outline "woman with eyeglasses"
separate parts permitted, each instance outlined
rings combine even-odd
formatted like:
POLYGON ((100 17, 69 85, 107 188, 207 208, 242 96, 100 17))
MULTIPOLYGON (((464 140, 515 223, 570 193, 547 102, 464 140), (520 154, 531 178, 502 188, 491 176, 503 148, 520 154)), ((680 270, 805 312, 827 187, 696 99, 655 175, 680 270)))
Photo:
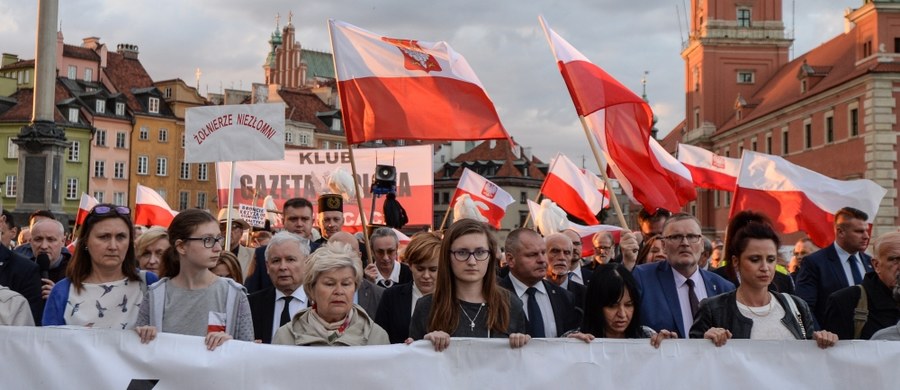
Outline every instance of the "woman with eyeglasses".
POLYGON ((522 347, 531 339, 526 333, 526 320, 521 301, 496 283, 497 244, 487 224, 469 219, 461 219, 451 225, 445 234, 440 247, 437 280, 434 292, 419 299, 412 315, 407 343, 422 339, 430 340, 436 351, 442 351, 449 346, 450 337, 489 337, 508 338, 512 348, 522 347))
POLYGON ((152 285, 141 306, 136 329, 144 344, 155 338, 157 331, 205 337, 205 344, 210 351, 231 339, 252 341, 254 336, 251 314, 245 290, 241 285, 230 279, 217 276, 209 269, 215 267, 223 248, 224 239, 221 235, 217 219, 207 212, 199 209, 190 209, 181 212, 174 218, 168 229, 169 249, 164 253, 165 264, 172 267, 166 272, 174 277, 164 278, 152 285))
POLYGON ((743 211, 732 217, 726 232, 726 256, 730 257, 727 267, 733 267, 741 283, 736 290, 703 300, 700 304, 696 320, 690 330, 690 337, 710 339, 716 346, 723 346, 730 338, 768 340, 815 340, 820 349, 835 345, 838 339, 836 334, 826 331, 814 331, 812 315, 805 301, 791 294, 771 292, 769 288, 774 276, 778 249, 780 241, 768 218, 762 214, 751 211, 743 211))
POLYGON ((140 305, 148 290, 148 285, 157 281, 156 275, 146 271, 139 271, 132 237, 133 225, 130 216, 131 212, 127 207, 108 204, 97 204, 89 213, 79 231, 73 256, 66 270, 66 277, 53 287, 44 309, 42 322, 43 326, 58 325, 72 325, 96 328, 131 329, 136 326, 140 305))

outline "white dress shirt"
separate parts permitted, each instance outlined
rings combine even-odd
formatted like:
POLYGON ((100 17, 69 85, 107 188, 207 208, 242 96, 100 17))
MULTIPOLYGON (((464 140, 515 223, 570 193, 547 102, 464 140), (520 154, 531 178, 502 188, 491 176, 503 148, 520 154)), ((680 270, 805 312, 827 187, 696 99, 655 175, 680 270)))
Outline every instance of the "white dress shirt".
MULTIPOLYGON (((308 300, 301 284, 291 295, 294 299, 290 300, 289 313, 292 320, 296 313, 308 307, 308 300)), ((281 291, 275 288, 275 308, 273 314, 273 318, 272 337, 274 338, 275 333, 280 327, 281 316, 284 306, 284 301, 282 298, 286 295, 281 291)))
MULTIPOLYGON (((555 318, 551 302, 547 291, 542 281, 540 281, 534 286, 537 291, 534 296, 537 302, 542 314, 545 332, 545 336, 549 338, 558 336, 555 322, 555 318)), ((527 318, 528 314, 528 305, 529 297, 525 290, 532 286, 527 286, 522 282, 517 279, 511 274, 508 274, 511 280, 517 296, 523 301, 523 308, 527 318)), ((529 317, 528 321, 533 321, 529 317)))
MULTIPOLYGON (((851 254, 845 250, 835 243, 834 242, 834 246, 841 263, 846 278, 849 286, 853 286, 856 284, 854 280, 851 266, 849 261, 851 254)), ((862 263, 862 259, 859 253, 854 253, 857 259, 856 264, 860 273, 860 276, 864 276, 866 272, 865 268, 862 263)))
MULTIPOLYGON (((689 333, 691 327, 694 319, 690 304, 689 293, 689 287, 686 282, 687 278, 673 269, 674 280, 677 291, 679 303, 681 311, 685 333, 689 333)), ((694 292, 699 302, 708 297, 706 287, 699 268, 691 275, 690 279, 694 281, 694 292)), ((680 338, 687 338, 687 335, 679 335, 680 338)), ((673 332, 678 330, 669 330, 673 332)))

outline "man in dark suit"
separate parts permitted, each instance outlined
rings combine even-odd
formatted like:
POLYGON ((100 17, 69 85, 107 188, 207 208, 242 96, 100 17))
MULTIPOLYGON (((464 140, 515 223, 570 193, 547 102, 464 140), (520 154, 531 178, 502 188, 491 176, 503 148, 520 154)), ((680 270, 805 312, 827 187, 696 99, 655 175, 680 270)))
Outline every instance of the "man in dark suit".
POLYGON ((578 327, 581 321, 581 316, 575 305, 575 298, 572 293, 544 279, 547 269, 546 243, 536 231, 520 228, 509 233, 505 242, 506 256, 510 272, 505 278, 501 279, 499 283, 522 300, 528 319, 528 334, 534 337, 558 337, 578 327))
MULTIPOLYGON (((311 235, 313 216, 313 207, 311 202, 304 198, 293 198, 286 201, 283 206, 283 230, 297 235, 309 242, 311 235)), ((249 294, 272 287, 271 280, 268 275, 265 260, 266 245, 256 249, 250 267, 251 271, 245 280, 245 286, 249 294)), ((309 253, 318 246, 307 244, 307 253, 309 253)))
POLYGON ((398 257, 399 239, 392 229, 388 227, 381 227, 374 230, 370 238, 370 243, 372 247, 373 261, 365 268, 365 277, 377 285, 388 288, 396 284, 402 284, 412 282, 412 273, 408 266, 398 261, 398 257))
POLYGON ((583 244, 580 235, 572 229, 568 229, 562 232, 572 243, 572 256, 569 269, 569 280, 584 286, 589 282, 591 274, 590 271, 582 271, 583 266, 582 255, 583 244))
POLYGON ((861 283, 865 274, 873 271, 870 257, 863 252, 869 244, 868 216, 865 212, 849 207, 844 207, 835 214, 835 240, 832 244, 813 253, 804 258, 798 273, 795 290, 797 295, 807 302, 817 322, 817 330, 825 316, 825 306, 827 298, 835 291, 861 283))
POLYGON ((546 279, 552 283, 572 293, 575 299, 576 307, 583 313, 583 306, 586 289, 583 285, 574 282, 570 280, 570 276, 569 269, 571 262, 573 247, 571 240, 565 235, 561 233, 556 233, 546 236, 544 240, 547 250, 547 254, 548 264, 546 274, 546 279))
MULTIPOLYGON (((354 298, 354 302, 362 307, 370 317, 374 318, 381 300, 382 295, 385 289, 363 278, 362 281, 358 287, 354 298)), ((355 250, 358 260, 362 265, 361 255, 357 240, 354 236, 347 232, 339 231, 331 235, 327 243, 338 242, 348 245, 355 250)))
POLYGON ((838 335, 840 339, 870 339, 875 332, 893 325, 900 321, 900 308, 892 296, 900 273, 900 232, 889 232, 876 239, 874 246, 874 256, 871 261, 875 272, 866 273, 860 285, 844 288, 830 295, 826 303, 825 313, 821 323, 823 328, 838 335), (865 291, 865 307, 864 312, 857 313, 862 296, 865 291))
POLYGON ((35 324, 39 325, 41 322, 44 304, 41 295, 42 284, 38 265, 34 262, 14 252, 5 246, 0 245, 0 285, 5 286, 25 297, 28 301, 32 316, 35 324))
POLYGON ((661 229, 667 260, 636 266, 632 272, 641 293, 641 317, 643 324, 657 331, 666 330, 675 331, 681 337, 686 337, 695 317, 700 300, 736 289, 732 283, 713 273, 700 269, 698 264, 703 247, 700 224, 695 217, 682 213, 672 215, 661 229))
POLYGON ((279 327, 290 321, 296 313, 308 307, 309 301, 302 287, 304 276, 304 269, 309 253, 306 243, 297 235, 287 232, 278 232, 271 240, 265 252, 265 264, 273 286, 254 293, 248 297, 254 329, 255 339, 268 344, 279 327))

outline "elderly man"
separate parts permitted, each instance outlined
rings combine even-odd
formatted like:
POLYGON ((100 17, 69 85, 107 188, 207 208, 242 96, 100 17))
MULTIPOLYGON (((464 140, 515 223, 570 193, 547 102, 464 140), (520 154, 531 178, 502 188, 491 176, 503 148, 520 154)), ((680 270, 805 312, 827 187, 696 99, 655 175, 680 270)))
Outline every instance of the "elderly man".
MULTIPOLYGON (((385 289, 364 278, 358 288, 354 297, 354 303, 358 304, 369 314, 374 317, 381 300, 381 297, 385 289)), ((361 255, 359 248, 359 244, 355 236, 343 231, 338 231, 329 238, 328 242, 340 242, 350 246, 356 252, 357 260, 362 264, 361 255)))
POLYGON ((576 306, 583 311, 583 306, 586 289, 583 285, 577 283, 571 282, 569 268, 570 268, 573 249, 572 241, 564 233, 554 233, 544 238, 547 251, 548 264, 546 274, 546 279, 556 285, 572 293, 575 299, 576 306))
POLYGON ((716 239, 712 244, 712 249, 709 260, 709 268, 716 269, 722 267, 725 263, 725 259, 721 258, 724 256, 724 243, 721 239, 716 239))
POLYGON ((330 239, 332 235, 342 230, 344 224, 343 203, 343 199, 341 195, 337 194, 323 194, 318 197, 317 224, 321 231, 322 237, 315 242, 320 245, 325 243, 330 239))
POLYGON ((796 242, 793 250, 791 259, 788 265, 788 272, 792 277, 796 278, 803 260, 805 257, 820 249, 807 237, 805 237, 800 239, 796 242))
POLYGON ((374 261, 365 268, 365 277, 379 286, 386 288, 393 286, 395 284, 400 284, 412 282, 412 273, 408 266, 399 262, 398 257, 399 239, 392 229, 387 227, 380 227, 373 232, 370 239, 374 261))
POLYGON ((48 278, 42 280, 42 298, 46 299, 49 295, 55 283, 66 277, 66 271, 71 255, 67 252, 63 252, 65 236, 63 225, 59 221, 47 219, 43 219, 35 223, 32 228, 32 236, 31 245, 35 256, 32 260, 36 261, 42 255, 46 255, 49 260, 48 278))
POLYGON ((581 236, 573 230, 569 229, 562 232, 572 243, 572 255, 569 270, 569 280, 582 285, 586 285, 590 278, 590 270, 586 273, 582 271, 583 264, 582 261, 582 245, 581 236))
POLYGON ((602 231, 595 234, 592 239, 594 254, 591 262, 583 267, 583 269, 592 272, 598 265, 607 264, 612 261, 615 254, 615 244, 611 232, 607 231, 602 231))
POLYGON ((826 303, 825 314, 821 324, 823 328, 838 335, 840 339, 870 339, 874 333, 881 329, 894 325, 900 320, 900 308, 893 298, 892 293, 897 284, 897 279, 900 274, 900 232, 892 232, 883 235, 874 242, 874 257, 870 260, 875 271, 866 274, 859 285, 845 288, 831 294, 826 303))
POLYGON ((581 315, 576 306, 574 294, 544 279, 548 269, 547 254, 547 247, 542 237, 533 230, 519 228, 509 233, 505 242, 506 256, 510 271, 508 275, 500 280, 499 284, 521 299, 525 307, 528 320, 527 333, 533 337, 558 337, 578 327, 581 321, 581 315))
POLYGON ((839 210, 835 215, 835 241, 830 245, 804 258, 797 276, 795 291, 797 295, 806 301, 816 320, 818 326, 825 315, 825 306, 827 298, 834 292, 847 287, 862 283, 864 273, 873 272, 870 256, 864 253, 869 243, 868 222, 868 215, 864 212, 850 207, 846 207, 839 210))
POLYGON ((308 244, 297 235, 287 232, 278 232, 271 240, 265 251, 265 264, 273 287, 255 292, 248 297, 253 322, 255 338, 267 344, 271 342, 273 336, 279 327, 290 321, 296 313, 308 307, 310 302, 302 287, 302 282, 304 275, 304 269, 309 253, 308 244))
MULTIPOLYGON (((52 212, 48 210, 35 210, 29 217, 29 229, 33 227, 37 222, 44 220, 56 220, 56 218, 52 212)), ((22 255, 27 258, 34 258, 34 254, 30 243, 17 246, 14 250, 17 253, 22 255)), ((63 247, 63 253, 68 253, 67 249, 63 247)))
MULTIPOLYGON (((283 206, 283 230, 300 236, 305 243, 308 253, 315 249, 319 245, 310 245, 310 241, 312 226, 312 216, 313 206, 311 202, 304 198, 293 198, 286 201, 283 206)), ((253 260, 250 267, 253 271, 249 274, 245 280, 245 286, 249 293, 263 290, 272 286, 265 264, 265 251, 268 246, 261 246, 256 249, 253 260)))
MULTIPOLYGON (((250 266, 253 256, 253 250, 250 248, 241 244, 241 240, 244 233, 250 230, 251 226, 241 217, 236 209, 233 209, 231 215, 231 228, 230 247, 228 250, 237 257, 243 277, 246 278, 251 270, 250 266)), ((227 231, 227 207, 219 210, 218 219, 221 233, 224 237, 227 231)))
POLYGON ((638 284, 641 297, 641 319, 644 325, 658 331, 665 330, 676 331, 679 337, 686 337, 688 331, 693 323, 702 299, 734 290, 735 286, 730 282, 711 272, 700 269, 698 264, 703 247, 701 230, 699 221, 691 215, 681 213, 671 216, 662 227, 662 237, 667 260, 636 266, 632 272, 638 284))

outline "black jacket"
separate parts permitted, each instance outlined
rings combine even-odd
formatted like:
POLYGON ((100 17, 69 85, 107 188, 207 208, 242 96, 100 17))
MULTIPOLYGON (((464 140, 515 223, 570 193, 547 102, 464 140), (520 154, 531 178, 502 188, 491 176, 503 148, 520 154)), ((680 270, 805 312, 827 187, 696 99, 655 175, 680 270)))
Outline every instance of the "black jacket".
POLYGON ((0 245, 0 285, 3 285, 20 294, 28 300, 35 324, 41 324, 44 302, 41 296, 42 283, 40 279, 39 267, 35 262, 28 259, 4 246, 0 245))
MULTIPOLYGON (((715 327, 727 329, 731 332, 734 339, 750 339, 753 321, 741 314, 737 306, 736 295, 737 290, 702 300, 700 304, 698 316, 691 328, 689 334, 690 338, 703 338, 706 331, 711 328, 715 327)), ((772 293, 785 312, 782 322, 794 336, 797 339, 811 339, 813 335, 813 322, 812 315, 805 301, 793 295, 786 295, 792 298, 802 318, 799 322, 792 311, 785 294, 772 293)))
MULTIPOLYGON (((861 285, 866 289, 868 313, 867 319, 859 338, 867 341, 878 330, 895 325, 900 321, 900 309, 892 296, 892 290, 882 283, 875 272, 870 272, 865 275, 861 285)), ((820 324, 825 329, 838 335, 840 340, 853 339, 855 328, 854 314, 861 296, 858 285, 836 291, 828 297, 825 308, 825 315, 820 324)))

